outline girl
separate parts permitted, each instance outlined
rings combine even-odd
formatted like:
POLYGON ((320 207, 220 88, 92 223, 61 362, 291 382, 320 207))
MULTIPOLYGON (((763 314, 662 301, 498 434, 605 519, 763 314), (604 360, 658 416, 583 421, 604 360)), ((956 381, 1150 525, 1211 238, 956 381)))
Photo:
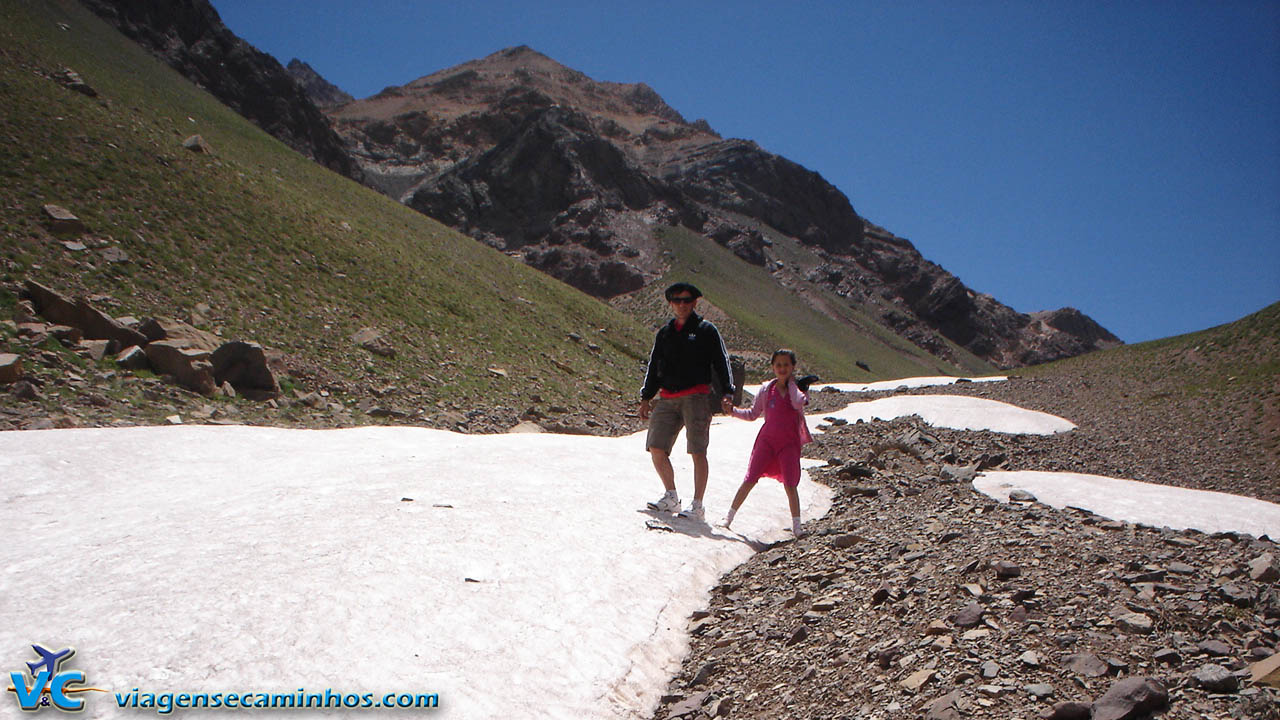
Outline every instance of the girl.
POLYGON ((730 527, 736 513, 761 476, 777 478, 783 483, 791 512, 793 533, 797 538, 802 535, 797 487, 800 479, 800 461, 801 447, 812 440, 802 411, 809 399, 795 379, 796 355, 792 350, 780 349, 772 355, 771 364, 776 378, 765 384, 757 395, 751 410, 734 408, 728 400, 722 402, 725 412, 745 420, 754 420, 764 413, 765 422, 758 435, 751 453, 746 474, 723 524, 726 528, 730 527))

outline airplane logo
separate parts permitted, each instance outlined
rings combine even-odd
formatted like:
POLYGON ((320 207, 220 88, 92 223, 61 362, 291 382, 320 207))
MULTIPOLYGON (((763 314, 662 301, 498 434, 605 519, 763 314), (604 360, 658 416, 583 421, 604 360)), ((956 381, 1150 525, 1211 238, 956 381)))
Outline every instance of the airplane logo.
POLYGON ((84 708, 84 701, 73 696, 79 693, 92 691, 107 692, 101 688, 69 687, 73 684, 82 685, 85 681, 85 673, 79 670, 61 670, 63 663, 75 654, 75 649, 70 647, 54 652, 33 643, 32 648, 41 659, 26 662, 33 682, 28 683, 22 672, 10 672, 12 684, 6 689, 14 694, 20 707, 23 711, 32 711, 51 706, 63 711, 75 712, 84 708))
POLYGON ((55 653, 47 650, 41 646, 33 644, 32 647, 42 660, 27 663, 32 677, 37 677, 40 672, 37 668, 44 667, 48 672, 50 677, 57 675, 61 664, 75 654, 74 648, 66 648, 55 653))

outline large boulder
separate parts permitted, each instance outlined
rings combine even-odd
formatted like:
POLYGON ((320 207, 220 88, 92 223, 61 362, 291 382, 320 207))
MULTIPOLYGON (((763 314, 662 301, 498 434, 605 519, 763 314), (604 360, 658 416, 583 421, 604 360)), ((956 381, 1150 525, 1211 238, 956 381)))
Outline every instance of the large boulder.
POLYGON ((213 352, 224 343, 223 339, 214 334, 197 328, 187 323, 172 318, 162 317, 155 317, 144 320, 137 328, 145 336, 148 342, 165 340, 186 348, 213 352))
POLYGON ((22 366, 20 357, 16 354, 4 353, 0 353, 0 384, 7 384, 15 382, 22 376, 22 366))
POLYGON ((147 339, 143 334, 124 325, 90 305, 83 297, 72 301, 53 290, 28 279, 25 289, 37 312, 46 319, 54 323, 79 328, 86 339, 114 341, 116 350, 133 345, 146 345, 147 339))
POLYGON ((223 344, 214 351, 210 358, 215 382, 219 386, 229 382, 236 391, 251 399, 263 400, 273 398, 280 394, 280 387, 269 365, 265 350, 259 344, 241 341, 231 341, 223 344))
POLYGON ((206 396, 211 396, 215 393, 217 386, 214 379, 213 366, 209 361, 210 354, 206 351, 187 348, 174 342, 165 340, 149 343, 145 348, 146 355, 156 373, 172 375, 179 385, 206 396))
POLYGON ((86 228, 81 220, 67 209, 57 205, 47 204, 42 207, 52 232, 61 235, 78 235, 87 232, 86 228))

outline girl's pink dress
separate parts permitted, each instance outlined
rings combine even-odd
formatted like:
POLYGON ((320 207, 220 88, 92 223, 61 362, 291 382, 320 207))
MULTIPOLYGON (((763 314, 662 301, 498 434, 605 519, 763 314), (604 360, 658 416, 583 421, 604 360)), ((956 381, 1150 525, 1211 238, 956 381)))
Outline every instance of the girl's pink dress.
POLYGON ((734 416, 746 420, 756 420, 763 412, 765 421, 754 444, 744 482, 756 482, 761 476, 779 479, 786 486, 795 487, 800 481, 800 456, 802 446, 812 440, 803 415, 803 408, 807 403, 807 396, 792 382, 788 384, 788 392, 785 396, 775 388, 776 379, 765 385, 757 396, 751 409, 733 409, 734 416))

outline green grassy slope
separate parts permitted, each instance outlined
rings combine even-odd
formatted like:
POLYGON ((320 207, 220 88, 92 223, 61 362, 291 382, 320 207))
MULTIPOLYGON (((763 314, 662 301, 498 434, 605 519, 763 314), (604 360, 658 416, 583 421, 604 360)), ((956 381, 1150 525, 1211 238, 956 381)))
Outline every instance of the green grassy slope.
MULTIPOLYGON (((620 312, 305 159, 243 119, 70 1, 3 0, 0 4, 0 254, 0 280, 14 284, 30 277, 66 293, 105 294, 115 299, 104 308, 113 314, 186 316, 201 301, 212 306, 210 327, 227 338, 249 339, 286 352, 299 373, 317 382, 336 379, 355 389, 395 384, 411 390, 423 404, 446 398, 460 406, 526 403, 531 395, 579 406, 615 401, 638 380, 651 332, 620 312), (47 231, 40 208, 47 202, 67 207, 88 224, 88 250, 71 252, 47 231), (392 359, 374 356, 350 342, 350 335, 364 326, 378 327, 398 352, 392 359), (68 90, 50 78, 64 68, 72 68, 100 93, 96 99, 68 90), (192 154, 180 143, 197 132, 212 146, 213 155, 192 154), (129 262, 107 262, 100 246, 115 246, 128 253, 129 262)), ((15 297, 0 289, 0 316, 9 317, 15 297)))
MULTIPOLYGON (((963 351, 957 354, 967 359, 963 367, 942 361, 884 328, 850 306, 847 301, 812 287, 796 288, 827 307, 836 318, 818 312, 804 299, 773 281, 765 269, 746 263, 726 249, 681 228, 661 228, 658 235, 672 258, 670 272, 648 292, 656 298, 667 284, 681 279, 693 282, 706 294, 708 302, 725 317, 713 317, 724 331, 732 350, 749 354, 749 377, 760 378, 767 369, 755 354, 767 355, 779 347, 790 347, 797 351, 804 368, 833 381, 866 381, 924 375, 963 375, 992 373, 992 367, 963 351), (872 369, 868 372, 855 365, 859 360, 872 369)), ((803 253, 803 249, 784 247, 779 239, 774 245, 780 253, 803 253)))
POLYGON ((1031 376, 1073 375, 1111 384, 1119 383, 1128 389, 1123 401, 1146 415, 1176 415, 1182 408, 1198 405, 1212 407, 1215 412, 1244 416, 1258 431, 1266 452, 1280 456, 1280 303, 1276 303, 1237 321, 1194 333, 1125 346, 1020 370, 1020 374, 1031 376))

